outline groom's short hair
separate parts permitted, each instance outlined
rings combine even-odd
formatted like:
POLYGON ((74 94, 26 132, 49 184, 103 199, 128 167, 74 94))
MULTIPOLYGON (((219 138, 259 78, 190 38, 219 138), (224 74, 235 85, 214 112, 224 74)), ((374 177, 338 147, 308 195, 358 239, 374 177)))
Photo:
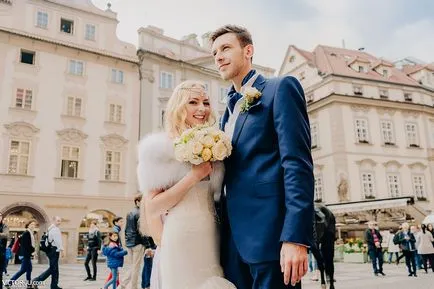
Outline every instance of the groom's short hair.
POLYGON ((250 44, 253 44, 252 39, 252 37, 249 31, 245 28, 240 26, 234 25, 225 25, 212 32, 210 36, 211 43, 214 43, 217 38, 223 35, 228 33, 232 33, 236 34, 236 36, 240 43, 241 47, 244 47, 250 44))

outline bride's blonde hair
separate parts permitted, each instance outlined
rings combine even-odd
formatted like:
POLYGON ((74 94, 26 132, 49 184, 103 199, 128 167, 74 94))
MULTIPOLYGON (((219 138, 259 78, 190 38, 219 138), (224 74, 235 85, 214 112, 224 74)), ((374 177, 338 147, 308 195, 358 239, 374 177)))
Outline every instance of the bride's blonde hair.
MULTIPOLYGON (((178 136, 185 130, 191 127, 186 123, 187 115, 186 105, 189 101, 192 94, 200 95, 201 94, 205 94, 206 89, 204 83, 196 80, 188 80, 179 84, 174 90, 168 102, 165 115, 165 130, 173 136, 178 136)), ((210 112, 209 117, 207 121, 210 125, 214 125, 216 121, 215 113, 210 105, 210 112)), ((211 98, 209 101, 211 102, 211 98)))

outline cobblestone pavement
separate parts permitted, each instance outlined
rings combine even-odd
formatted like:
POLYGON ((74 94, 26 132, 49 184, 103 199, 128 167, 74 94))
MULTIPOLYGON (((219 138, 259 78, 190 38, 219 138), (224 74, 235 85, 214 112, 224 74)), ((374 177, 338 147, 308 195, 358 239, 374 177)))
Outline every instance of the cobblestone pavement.
MULTIPOLYGON (((408 277, 405 265, 400 263, 400 266, 385 264, 384 271, 388 276, 383 277, 377 277, 372 274, 372 269, 370 264, 352 264, 336 263, 336 289, 430 289, 434 289, 434 273, 430 271, 427 275, 422 269, 418 273, 418 277, 408 277)), ((84 266, 81 264, 66 264, 60 266, 60 286, 65 289, 95 289, 102 288, 105 278, 109 272, 104 263, 98 263, 98 276, 97 281, 89 282, 83 281, 85 274, 84 266)), ((306 276, 303 282, 303 289, 309 289, 320 288, 319 282, 310 281, 310 276, 306 276)), ((34 265, 32 277, 35 277, 46 268, 47 265, 39 265, 34 265)), ((18 265, 9 265, 8 269, 9 273, 15 273, 18 269, 18 265)), ((39 286, 40 289, 49 288, 50 277, 45 286, 39 286)), ((12 288, 25 288, 22 286, 16 286, 12 288)))

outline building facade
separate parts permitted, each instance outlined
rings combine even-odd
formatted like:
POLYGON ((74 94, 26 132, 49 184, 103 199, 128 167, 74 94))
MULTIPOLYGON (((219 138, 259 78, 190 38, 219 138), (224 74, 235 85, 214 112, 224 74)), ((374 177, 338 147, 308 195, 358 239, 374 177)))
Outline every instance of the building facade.
MULTIPOLYGON (((210 96, 211 104, 219 115, 223 114, 226 104, 226 96, 231 84, 222 80, 214 64, 214 60, 211 54, 209 41, 208 39, 209 33, 204 34, 201 38, 202 42, 200 45, 196 34, 191 34, 186 36, 179 40, 166 36, 161 28, 149 26, 148 27, 139 29, 139 47, 138 54, 141 64, 141 76, 140 135, 141 137, 148 133, 163 129, 164 115, 167 102, 174 88, 183 81, 187 80, 194 79, 204 82, 210 96)), ((275 73, 274 69, 254 64, 254 68, 260 73, 267 77, 271 77, 275 73)))
POLYGON ((13 233, 23 231, 25 222, 32 218, 37 219, 39 231, 45 231, 52 217, 58 215, 64 220, 61 226, 66 249, 66 262, 72 262, 83 256, 86 243, 85 233, 91 219, 97 219, 103 232, 110 230, 112 217, 116 215, 125 216, 133 206, 132 196, 137 192, 135 171, 138 134, 140 85, 136 52, 134 45, 120 41, 116 36, 117 20, 116 14, 109 9, 104 11, 97 8, 88 0, 14 0, 0 2, 0 210, 13 233))
POLYGON ((353 223, 353 227, 366 228, 362 225, 366 220, 375 219, 384 221, 383 225, 392 226, 405 220, 420 222, 422 217, 434 209, 434 71, 432 66, 408 62, 400 69, 393 64, 363 51, 323 46, 319 45, 311 52, 290 45, 279 73, 281 75, 292 75, 299 79, 305 90, 310 120, 312 141, 312 151, 315 167, 315 202, 324 203, 335 209, 343 226, 353 223), (418 213, 411 214, 401 208, 412 202, 418 213), (403 200, 400 205, 398 199, 403 200))

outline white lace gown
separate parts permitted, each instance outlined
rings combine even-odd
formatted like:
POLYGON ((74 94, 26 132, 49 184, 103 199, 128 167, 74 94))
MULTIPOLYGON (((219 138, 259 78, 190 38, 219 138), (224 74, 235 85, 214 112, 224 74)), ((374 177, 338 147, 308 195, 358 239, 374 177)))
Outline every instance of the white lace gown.
POLYGON ((160 265, 161 289, 235 289, 235 286, 227 280, 223 278, 223 274, 219 259, 219 240, 215 212, 213 195, 210 190, 209 181, 202 181, 190 190, 183 199, 173 208, 169 212, 165 220, 160 250, 159 254, 160 260, 160 265))

